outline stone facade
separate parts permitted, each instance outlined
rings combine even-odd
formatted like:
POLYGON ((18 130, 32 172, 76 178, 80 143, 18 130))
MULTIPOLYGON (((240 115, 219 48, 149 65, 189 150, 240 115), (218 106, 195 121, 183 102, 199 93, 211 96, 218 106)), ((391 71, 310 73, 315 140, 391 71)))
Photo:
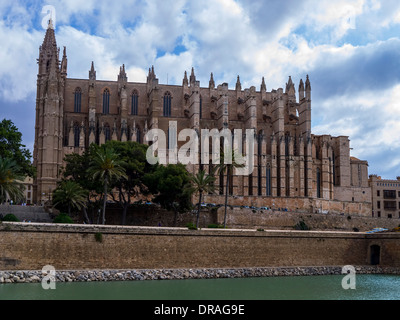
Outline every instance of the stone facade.
POLYGON ((371 175, 369 181, 370 186, 372 195, 372 202, 373 216, 379 218, 400 219, 400 176, 395 180, 383 179, 376 175, 371 175))
MULTIPOLYGON (((311 83, 309 77, 300 81, 297 98, 295 86, 290 76, 285 87, 268 91, 263 77, 259 90, 254 87, 242 88, 239 76, 234 90, 225 83, 216 86, 212 73, 207 87, 201 87, 192 68, 190 76, 184 71, 182 85, 167 85, 159 83, 153 67, 149 69, 146 83, 128 82, 125 66, 121 66, 117 81, 97 81, 95 67, 93 62, 87 79, 72 79, 67 77, 67 58, 65 46, 60 62, 54 31, 50 23, 43 44, 40 48, 36 116, 36 127, 34 163, 37 168, 37 179, 35 183, 35 200, 40 203, 47 199, 46 193, 55 188, 64 156, 73 152, 82 153, 91 143, 102 144, 109 140, 132 141, 147 143, 145 136, 150 129, 161 129, 167 132, 171 123, 179 133, 182 129, 195 129, 198 133, 202 129, 240 129, 244 132, 248 129, 254 129, 255 135, 254 149, 255 169, 250 176, 232 176, 230 189, 226 191, 224 185, 227 177, 220 177, 216 182, 221 196, 226 192, 237 196, 266 198, 307 198, 358 203, 363 206, 363 212, 369 212, 371 205, 370 194, 368 190, 368 162, 350 158, 350 142, 348 137, 317 136, 311 133, 311 83)), ((201 168, 208 172, 212 172, 213 166, 203 162, 201 168)), ((199 164, 187 167, 193 172, 199 169, 199 164)), ((178 147, 184 145, 179 141, 178 147)))

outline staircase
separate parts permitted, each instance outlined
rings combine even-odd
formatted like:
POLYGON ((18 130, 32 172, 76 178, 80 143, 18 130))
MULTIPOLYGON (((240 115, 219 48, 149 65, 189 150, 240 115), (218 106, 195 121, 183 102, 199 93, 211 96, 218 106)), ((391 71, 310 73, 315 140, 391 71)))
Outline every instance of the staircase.
POLYGON ((44 207, 38 206, 31 206, 9 205, 0 205, 0 213, 3 217, 8 214, 12 214, 16 216, 20 221, 33 222, 50 223, 53 221, 48 212, 46 212, 44 207))

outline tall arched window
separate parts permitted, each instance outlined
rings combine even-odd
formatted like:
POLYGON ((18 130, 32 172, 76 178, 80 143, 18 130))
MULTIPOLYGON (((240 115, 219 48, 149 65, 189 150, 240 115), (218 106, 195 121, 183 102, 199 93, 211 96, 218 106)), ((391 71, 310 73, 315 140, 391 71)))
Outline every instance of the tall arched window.
POLYGON ((271 196, 272 194, 271 177, 271 168, 269 164, 268 163, 266 170, 266 196, 271 196))
POLYGON ((109 114, 110 108, 110 93, 109 89, 105 89, 103 92, 103 114, 109 114))
POLYGON ((319 168, 317 168, 317 173, 316 171, 317 177, 316 177, 317 179, 317 198, 321 198, 321 172, 319 168))
POLYGON ((81 111, 81 105, 82 91, 79 87, 75 89, 74 96, 74 112, 76 113, 80 113, 81 111))
POLYGON ((134 90, 131 97, 131 115, 138 115, 138 94, 137 90, 134 90))
POLYGON ((141 143, 141 133, 140 128, 136 128, 136 142, 141 143))
POLYGON ((171 115, 171 96, 170 92, 166 92, 164 96, 163 107, 163 116, 166 117, 170 117, 171 115))
POLYGON ((74 126, 74 147, 79 147, 80 145, 80 127, 78 123, 75 123, 74 126))
POLYGON ((111 139, 111 130, 109 124, 105 124, 104 129, 105 142, 110 141, 111 139))

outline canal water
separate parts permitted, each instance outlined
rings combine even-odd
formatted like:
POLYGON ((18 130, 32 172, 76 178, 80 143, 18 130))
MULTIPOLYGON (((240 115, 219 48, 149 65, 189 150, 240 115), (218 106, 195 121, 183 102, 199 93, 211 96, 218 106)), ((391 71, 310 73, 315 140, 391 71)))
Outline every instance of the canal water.
POLYGON ((55 290, 44 290, 41 284, 10 284, 0 285, 0 300, 313 300, 400 300, 400 276, 384 275, 357 275, 355 279, 355 289, 343 289, 342 284, 344 276, 314 276, 255 278, 224 279, 148 281, 57 283, 55 290))

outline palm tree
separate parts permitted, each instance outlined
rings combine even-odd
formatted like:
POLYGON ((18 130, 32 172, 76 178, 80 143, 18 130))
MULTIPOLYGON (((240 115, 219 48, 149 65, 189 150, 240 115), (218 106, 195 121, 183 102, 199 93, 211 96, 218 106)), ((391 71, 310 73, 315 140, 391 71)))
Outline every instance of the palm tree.
POLYGON ((205 171, 201 170, 194 175, 192 174, 191 173, 189 185, 187 188, 188 191, 192 193, 198 193, 199 195, 198 209, 197 211, 196 228, 200 227, 199 226, 199 220, 201 205, 202 197, 203 193, 212 193, 215 191, 215 187, 214 183, 215 179, 214 177, 206 174, 205 171))
POLYGON ((103 195, 104 196, 103 201, 102 224, 105 225, 105 217, 106 205, 108 193, 108 186, 112 179, 127 179, 127 177, 123 165, 123 161, 119 161, 119 156, 112 148, 108 148, 104 146, 95 151, 91 162, 88 170, 94 179, 100 178, 99 179, 103 180, 103 184, 104 188, 103 195))
POLYGON ((230 177, 233 176, 233 172, 235 168, 243 168, 244 166, 243 157, 236 151, 231 150, 227 151, 227 149, 225 152, 221 151, 220 164, 215 168, 218 173, 223 175, 226 174, 226 189, 225 196, 224 221, 223 225, 225 229, 226 227, 227 213, 227 209, 229 190, 231 181, 230 177), (225 161, 226 158, 229 161, 225 161))
POLYGON ((23 192, 24 188, 22 183, 23 177, 19 173, 19 168, 14 160, 8 158, 4 158, 0 156, 0 203, 6 200, 7 196, 15 202, 22 200, 24 196, 23 192))
POLYGON ((86 207, 87 191, 82 188, 79 184, 75 182, 70 180, 66 180, 61 182, 53 194, 53 205, 56 206, 66 205, 68 208, 68 215, 72 214, 71 213, 71 208, 79 210, 86 207))

